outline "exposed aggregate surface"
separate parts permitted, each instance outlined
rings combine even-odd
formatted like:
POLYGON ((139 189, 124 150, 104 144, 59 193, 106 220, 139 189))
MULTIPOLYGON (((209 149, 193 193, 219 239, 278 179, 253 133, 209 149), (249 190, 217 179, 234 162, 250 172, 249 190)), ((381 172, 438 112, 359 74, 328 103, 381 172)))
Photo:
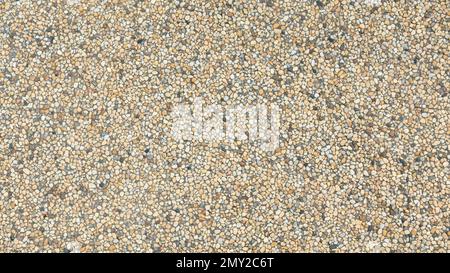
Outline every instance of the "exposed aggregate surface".
POLYGON ((450 111, 448 71, 449 1, 279 1, 273 0, 243 1, 84 1, 7 1, 0 1, 0 252, 199 252, 448 252, 450 231, 449 211, 450 111), (251 105, 256 102, 277 104, 281 110, 280 147, 273 152, 262 151, 257 144, 242 141, 226 142, 178 141, 171 137, 171 109, 175 104, 190 102, 200 96, 206 103, 251 105))

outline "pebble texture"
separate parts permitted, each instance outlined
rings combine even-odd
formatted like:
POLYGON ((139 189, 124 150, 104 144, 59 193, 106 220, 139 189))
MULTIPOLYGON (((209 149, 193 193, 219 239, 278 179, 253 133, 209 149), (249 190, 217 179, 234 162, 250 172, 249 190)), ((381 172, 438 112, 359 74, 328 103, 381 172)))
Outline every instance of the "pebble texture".
POLYGON ((450 134, 448 1, 295 0, 133 1, 112 0, 0 1, 0 252, 231 252, 449 252, 449 184, 450 134), (242 141, 227 142, 177 141, 171 135, 171 109, 178 103, 192 103, 195 97, 201 97, 205 103, 250 105, 256 102, 277 104, 282 111, 280 126, 280 146, 273 152, 262 151, 258 145, 242 141))

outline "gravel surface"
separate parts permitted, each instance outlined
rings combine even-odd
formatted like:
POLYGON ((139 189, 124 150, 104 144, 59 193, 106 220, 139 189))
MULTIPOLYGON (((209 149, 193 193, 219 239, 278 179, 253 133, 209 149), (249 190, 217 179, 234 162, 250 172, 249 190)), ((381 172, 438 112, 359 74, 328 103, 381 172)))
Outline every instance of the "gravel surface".
POLYGON ((449 252, 450 103, 449 96, 449 1, 361 0, 346 1, 277 0, 173 1, 0 0, 0 252, 408 252, 449 252), (267 106, 268 123, 280 121, 276 144, 265 150, 261 131, 251 140, 253 126, 238 118, 236 129, 248 130, 234 138, 209 138, 202 124, 187 123, 188 134, 181 138, 175 138, 173 109, 182 104, 195 116, 195 103, 200 101, 204 106, 217 105, 223 110, 223 126, 230 125, 225 109, 238 105, 245 111, 257 105, 267 106), (270 116, 271 110, 279 107, 279 116, 270 116))

